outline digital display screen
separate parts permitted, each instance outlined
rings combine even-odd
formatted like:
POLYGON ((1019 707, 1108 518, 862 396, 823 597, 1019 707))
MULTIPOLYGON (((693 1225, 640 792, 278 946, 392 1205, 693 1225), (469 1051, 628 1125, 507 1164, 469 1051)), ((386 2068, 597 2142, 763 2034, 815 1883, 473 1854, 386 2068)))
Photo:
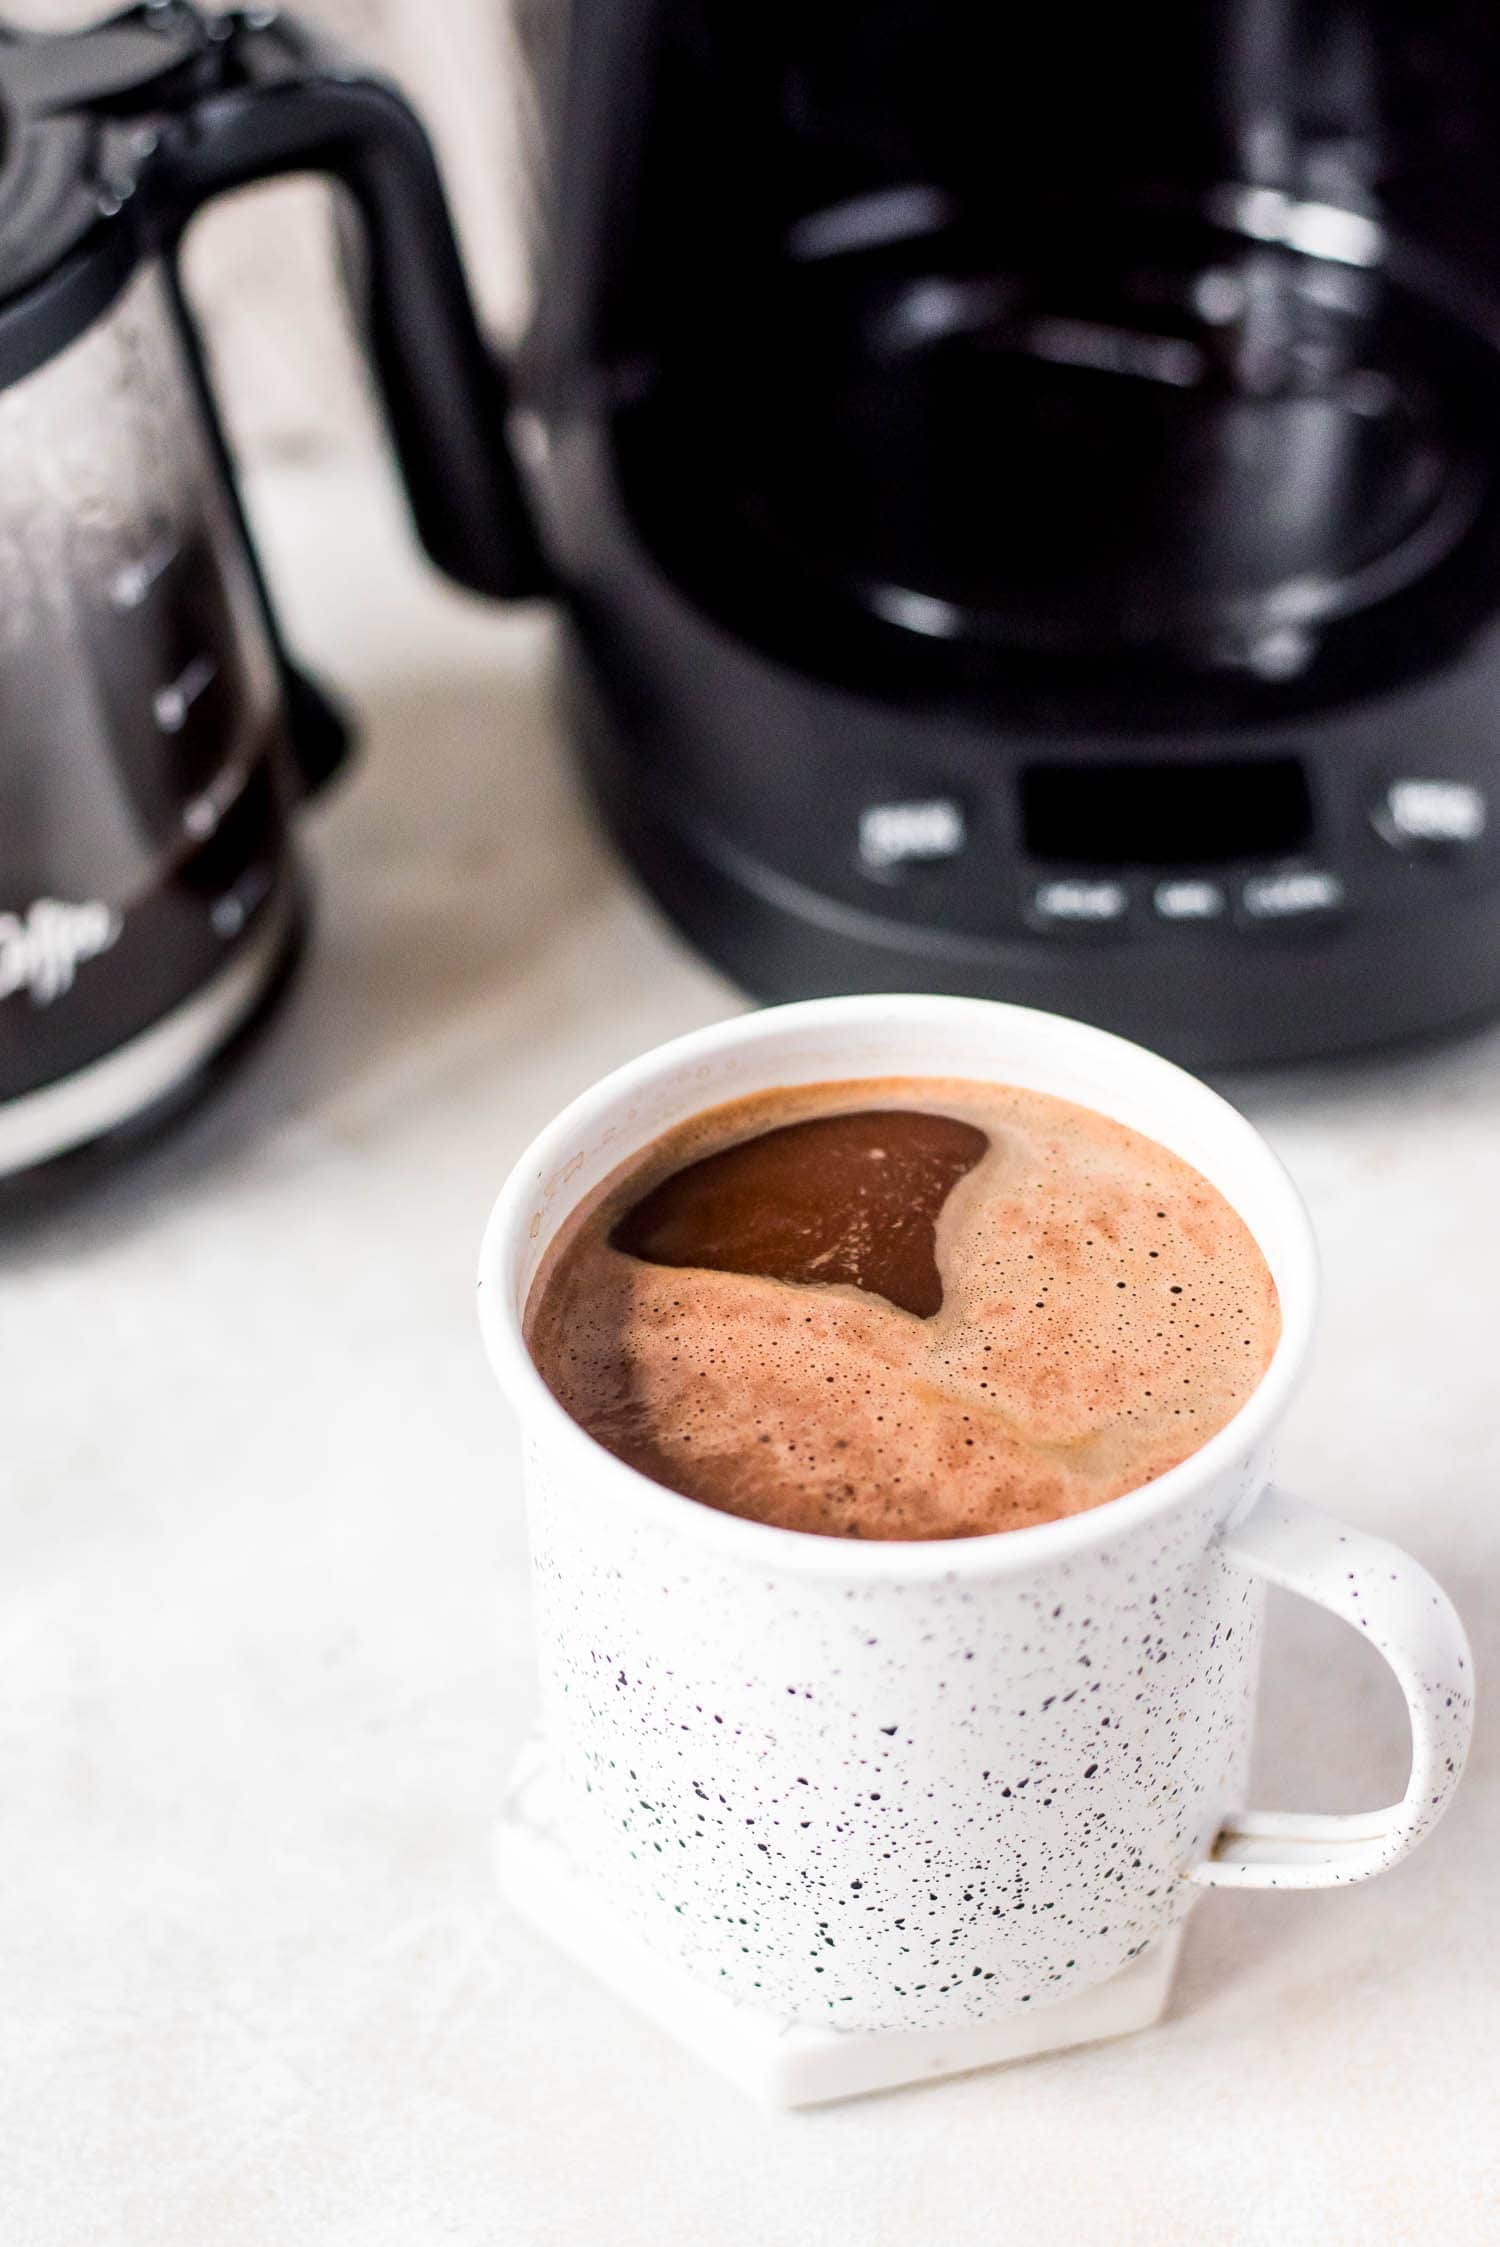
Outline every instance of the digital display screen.
POLYGON ((1296 757, 1188 763, 1033 765, 1020 774, 1025 849, 1034 859, 1087 865, 1196 866, 1287 854, 1305 846, 1312 827, 1312 806, 1304 768, 1296 757))

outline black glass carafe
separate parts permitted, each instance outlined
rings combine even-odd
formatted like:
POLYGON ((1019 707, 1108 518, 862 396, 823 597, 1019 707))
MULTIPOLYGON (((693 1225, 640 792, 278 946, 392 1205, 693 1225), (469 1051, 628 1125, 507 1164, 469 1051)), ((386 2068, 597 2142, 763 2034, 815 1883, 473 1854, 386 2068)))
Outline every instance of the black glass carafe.
POLYGON ((434 161, 422 129, 397 92, 265 10, 212 15, 185 4, 143 5, 74 36, 0 35, 0 1105, 0 1180, 142 1118, 197 1079, 264 1003, 295 946, 303 909, 290 830, 297 803, 340 762, 345 733, 337 714, 287 659, 251 546, 197 339, 178 280, 177 247, 188 220, 215 193, 281 172, 323 171, 346 189, 346 266, 421 540, 447 573, 490 594, 529 590, 536 567, 503 442, 503 382, 477 330, 434 161))

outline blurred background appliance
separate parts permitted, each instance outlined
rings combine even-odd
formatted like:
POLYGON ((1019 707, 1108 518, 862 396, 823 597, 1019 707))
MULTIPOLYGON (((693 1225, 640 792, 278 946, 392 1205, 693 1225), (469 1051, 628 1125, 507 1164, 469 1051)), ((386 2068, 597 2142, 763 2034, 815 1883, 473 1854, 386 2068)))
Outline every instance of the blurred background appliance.
POLYGON ((760 998, 883 987, 939 988, 1038 1003, 1120 1029, 1200 1066, 1326 1052, 1459 1022, 1500 1001, 1500 19, 1460 0, 1419 10, 1381 0, 1172 0, 1152 10, 988 12, 954 0, 850 0, 731 9, 695 0, 574 0, 567 39, 539 12, 530 43, 543 96, 535 318, 517 366, 518 423, 551 563, 570 616, 571 696, 589 774, 615 833, 673 919, 760 998))
POLYGON ((298 800, 336 767, 345 746, 341 720, 285 655, 248 538, 176 268, 181 230, 207 197, 272 173, 318 169, 338 176, 363 227, 350 251, 371 357, 418 527, 435 562, 490 595, 520 590, 536 573, 499 428, 504 393, 474 319, 429 145, 406 104, 268 14, 207 15, 168 0, 71 37, 0 35, 0 907, 0 1178, 147 1117, 195 1083, 265 1004, 298 941, 302 907, 288 828, 298 800))
POLYGON ((0 1177, 141 1116, 198 1079, 274 988, 300 924, 290 819, 343 752, 341 721, 285 656, 228 470, 215 394, 254 453, 368 445, 371 432, 314 231, 252 194, 186 246, 195 303, 206 306, 215 396, 179 284, 183 230, 209 198, 284 171, 336 178, 368 239, 343 238, 358 318, 425 544, 441 567, 486 593, 560 598, 567 698, 591 784, 624 851, 687 935, 757 997, 895 985, 977 992, 1063 1008, 1207 1066, 1325 1052, 1461 1022, 1500 1004, 1500 507, 1500 22, 1456 0, 1419 13, 1379 0, 1171 0, 1144 20, 995 26, 956 0, 721 11, 696 0, 448 0, 309 0, 309 10, 401 70, 435 120, 489 318, 520 335, 508 378, 480 341, 427 142, 400 98, 274 15, 156 1, 70 40, 76 0, 11 0, 26 22, 0 38, 0 444, 6 461, 0 851, 0 1177), (532 220, 524 261, 506 221, 532 220))

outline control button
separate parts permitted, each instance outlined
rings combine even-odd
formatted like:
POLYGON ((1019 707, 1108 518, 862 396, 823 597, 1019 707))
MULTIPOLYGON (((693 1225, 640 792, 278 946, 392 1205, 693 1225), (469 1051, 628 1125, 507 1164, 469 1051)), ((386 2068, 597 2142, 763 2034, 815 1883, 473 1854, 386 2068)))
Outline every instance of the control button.
POLYGON ((1392 781, 1379 798, 1370 813, 1378 833, 1395 847, 1415 852, 1443 852, 1477 842, 1487 825, 1487 806, 1483 792, 1475 785, 1460 780, 1408 777, 1392 781))
POLYGON ((1297 867, 1247 879, 1241 893, 1244 912, 1253 919, 1270 922, 1320 914, 1336 910, 1344 901, 1344 885, 1338 874, 1322 869, 1297 867))
POLYGON ((1159 882, 1153 893, 1154 910, 1161 919, 1177 922, 1210 920, 1221 916, 1226 909, 1227 899, 1223 888, 1218 882, 1194 878, 1181 878, 1159 882))
POLYGON ((1032 894, 1031 909, 1036 919, 1047 924, 1103 925, 1122 920, 1127 908, 1127 892, 1118 881, 1080 877, 1056 879, 1039 884, 1032 894))
POLYGON ((858 859, 867 872, 882 874, 894 872, 910 864, 945 860, 956 856, 966 844, 966 823, 961 805, 949 797, 888 802, 869 805, 859 815, 858 859))

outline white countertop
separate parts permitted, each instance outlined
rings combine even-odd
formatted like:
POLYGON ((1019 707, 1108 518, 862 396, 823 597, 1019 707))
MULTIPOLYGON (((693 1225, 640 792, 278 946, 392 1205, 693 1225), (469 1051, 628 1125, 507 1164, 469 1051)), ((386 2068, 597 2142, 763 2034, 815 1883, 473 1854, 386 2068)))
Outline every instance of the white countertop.
MULTIPOLYGON (((525 1557, 512 1436, 474 1332, 470 1279, 481 1221, 511 1157, 563 1099, 641 1047, 734 1009, 736 995, 665 933, 594 834, 547 711, 545 617, 501 614, 444 591, 418 563, 384 486, 327 471, 282 477, 260 500, 290 634, 363 708, 365 761, 307 825, 320 905, 312 956, 284 1015, 224 1095, 104 1190, 7 1243, 0 1272, 4 1452, 0 1626, 0 2242, 13 2247, 963 2247, 1473 2241, 1500 2238, 1500 1756, 1485 1712, 1470 1776, 1447 1825, 1405 1869, 1343 1894, 1209 1896, 1192 1923, 1170 2018, 1143 2039, 808 2115, 762 2114, 505 1916, 490 1888, 491 1824, 532 1704, 525 1557)), ((1229 1084, 1283 1154, 1309 1199, 1328 1268, 1322 1346, 1283 1449, 1291 1484, 1408 1545, 1448 1584, 1472 1630, 1483 1684, 1500 1640, 1500 1431, 1494 1341, 1500 1249, 1500 1030, 1431 1050, 1229 1084)), ((1265 1802, 1346 1808, 1398 1792, 1404 1765, 1400 1703, 1368 1647, 1288 1602, 1272 1618, 1259 1794, 1265 1802)))

